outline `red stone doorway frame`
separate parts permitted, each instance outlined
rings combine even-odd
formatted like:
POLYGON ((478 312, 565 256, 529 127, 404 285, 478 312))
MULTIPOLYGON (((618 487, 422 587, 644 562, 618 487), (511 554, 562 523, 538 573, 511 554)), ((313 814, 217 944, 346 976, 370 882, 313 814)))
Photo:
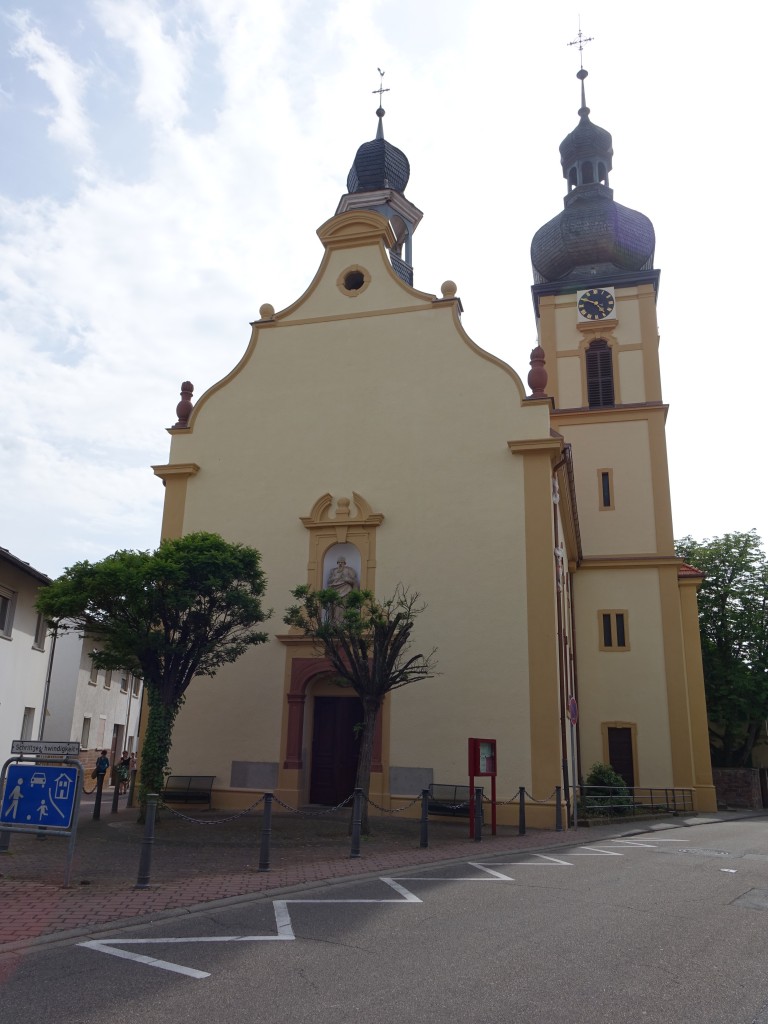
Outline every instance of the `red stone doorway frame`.
MULTIPOLYGON (((329 660, 324 658, 294 658, 291 663, 291 680, 287 695, 288 713, 286 748, 283 769, 303 769, 302 753, 306 702, 310 684, 319 676, 336 673, 329 660)), ((382 713, 377 718, 372 754, 372 772, 382 773, 382 713)))

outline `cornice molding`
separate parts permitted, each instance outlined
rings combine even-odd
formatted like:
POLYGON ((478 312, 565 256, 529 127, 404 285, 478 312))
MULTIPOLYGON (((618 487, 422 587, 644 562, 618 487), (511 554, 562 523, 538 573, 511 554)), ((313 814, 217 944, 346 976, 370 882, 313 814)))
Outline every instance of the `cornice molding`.
POLYGON ((195 463, 179 463, 177 464, 153 465, 152 468, 155 475, 164 480, 174 477, 190 477, 197 474, 201 467, 195 463))

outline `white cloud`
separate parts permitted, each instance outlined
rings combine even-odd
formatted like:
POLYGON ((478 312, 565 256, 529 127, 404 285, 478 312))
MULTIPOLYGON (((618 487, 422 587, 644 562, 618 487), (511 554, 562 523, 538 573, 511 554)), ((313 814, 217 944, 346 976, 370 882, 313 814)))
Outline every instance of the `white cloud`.
POLYGON ((19 36, 11 52, 16 56, 26 59, 30 68, 48 87, 55 101, 55 107, 39 111, 50 120, 49 133, 51 137, 87 157, 92 153, 92 142, 89 121, 83 106, 84 93, 89 71, 75 61, 62 49, 47 39, 28 13, 21 11, 10 16, 11 23, 19 30, 19 36))
MULTIPOLYGON (((534 338, 528 248, 533 231, 560 210, 564 189, 556 146, 576 122, 578 61, 565 50, 572 9, 559 0, 539 9, 495 3, 341 0, 319 4, 306 0, 91 0, 75 35, 51 18, 15 15, 13 47, 35 75, 34 102, 42 79, 55 99, 47 152, 32 151, 24 131, 6 139, 22 163, 43 159, 56 171, 63 141, 90 166, 74 191, 16 200, 0 176, 0 364, 5 372, 0 543, 51 574, 80 557, 96 557, 122 546, 151 547, 158 541, 162 487, 148 467, 165 461, 180 381, 191 378, 198 396, 238 362, 262 302, 283 308, 303 293, 323 254, 314 229, 333 214, 356 149, 375 132, 377 65, 385 70, 386 134, 412 161, 408 198, 426 212, 413 246, 417 287, 436 293, 445 278, 456 279, 465 308, 464 325, 474 340, 510 361, 524 378, 534 338), (141 156, 133 172, 113 170, 106 156, 109 112, 128 95, 130 113, 118 127, 123 145, 141 156), (194 97, 212 96, 210 116, 196 122, 194 97), (561 14, 568 30, 554 38, 552 26, 561 14), (94 96, 97 77, 110 88, 94 96)), ((750 480, 754 470, 745 453, 737 455, 716 415, 701 416, 702 405, 722 402, 724 420, 742 436, 760 436, 758 412, 739 384, 726 384, 732 325, 709 302, 703 276, 728 275, 728 260, 751 266, 762 213, 750 167, 760 166, 749 126, 757 117, 759 16, 749 33, 723 25, 740 39, 739 75, 723 73, 697 97, 678 82, 698 66, 707 26, 664 8, 669 31, 656 42, 655 75, 641 76, 648 49, 616 6, 593 2, 581 14, 586 31, 591 17, 601 26, 587 80, 594 120, 614 132, 616 200, 649 213, 657 229, 663 281, 659 306, 665 397, 673 403, 668 423, 677 531, 702 535, 754 525, 768 538, 764 507, 752 486, 736 501, 712 492, 707 476, 713 463, 729 461, 733 479, 750 480), (715 90, 739 127, 733 165, 713 162, 707 152, 710 93, 715 90)), ((745 330, 737 354, 753 382, 766 375, 765 349, 745 330)), ((25 101, 23 77, 11 85, 15 105, 25 101)))
POLYGON ((139 74, 139 86, 135 99, 136 109, 141 117, 152 124, 160 132, 166 132, 175 127, 188 111, 185 96, 192 57, 193 34, 183 27, 182 15, 187 4, 160 5, 150 0, 96 0, 94 10, 106 35, 122 44, 134 54, 139 74))

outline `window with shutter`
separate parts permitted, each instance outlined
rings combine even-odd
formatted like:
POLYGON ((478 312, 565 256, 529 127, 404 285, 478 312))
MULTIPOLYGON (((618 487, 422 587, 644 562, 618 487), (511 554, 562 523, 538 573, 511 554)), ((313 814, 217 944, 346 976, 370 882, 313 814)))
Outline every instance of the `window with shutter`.
POLYGON ((602 407, 614 405, 614 386, 612 354, 610 347, 605 340, 599 340, 591 343, 586 353, 586 365, 587 395, 589 407, 602 407))

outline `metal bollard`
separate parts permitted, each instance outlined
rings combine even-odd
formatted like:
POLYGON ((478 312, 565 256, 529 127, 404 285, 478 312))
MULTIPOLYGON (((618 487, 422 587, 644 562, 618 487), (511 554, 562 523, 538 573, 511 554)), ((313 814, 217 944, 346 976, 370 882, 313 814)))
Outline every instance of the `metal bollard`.
POLYGON ((155 821, 159 794, 147 794, 147 801, 145 829, 141 850, 137 881, 134 889, 145 889, 149 887, 151 870, 152 853, 154 842, 155 821))
POLYGON ((97 775, 97 780, 96 793, 93 812, 93 820, 100 820, 100 816, 102 793, 105 775, 102 773, 97 775))
POLYGON ((555 818, 555 830, 559 832, 563 831, 562 814, 561 791, 561 787, 556 785, 555 790, 556 797, 555 818))
POLYGON ((115 775, 114 789, 111 809, 111 813, 114 814, 118 813, 120 789, 121 784, 119 778, 115 775))
POLYGON ((428 848, 429 844, 428 829, 428 809, 429 789, 423 789, 421 798, 422 802, 421 807, 420 836, 420 848, 428 848))
POLYGON ((10 845, 11 835, 11 831, 4 831, 0 833, 0 853, 4 853, 8 851, 10 845))
POLYGON ((474 837, 474 841, 479 843, 482 839, 483 815, 482 801, 483 799, 483 791, 481 787, 475 787, 474 810, 475 819, 474 837))
POLYGON ((258 868, 259 872, 265 872, 270 870, 270 852, 272 809, 273 794, 270 792, 264 794, 264 808, 260 847, 260 856, 258 868))
POLYGON ((350 858, 360 858, 361 832, 362 802, 363 795, 361 788, 355 788, 354 793, 353 812, 351 845, 350 858))
POLYGON ((518 828, 519 835, 526 835, 525 802, 525 787, 522 785, 519 789, 519 830, 518 828))

